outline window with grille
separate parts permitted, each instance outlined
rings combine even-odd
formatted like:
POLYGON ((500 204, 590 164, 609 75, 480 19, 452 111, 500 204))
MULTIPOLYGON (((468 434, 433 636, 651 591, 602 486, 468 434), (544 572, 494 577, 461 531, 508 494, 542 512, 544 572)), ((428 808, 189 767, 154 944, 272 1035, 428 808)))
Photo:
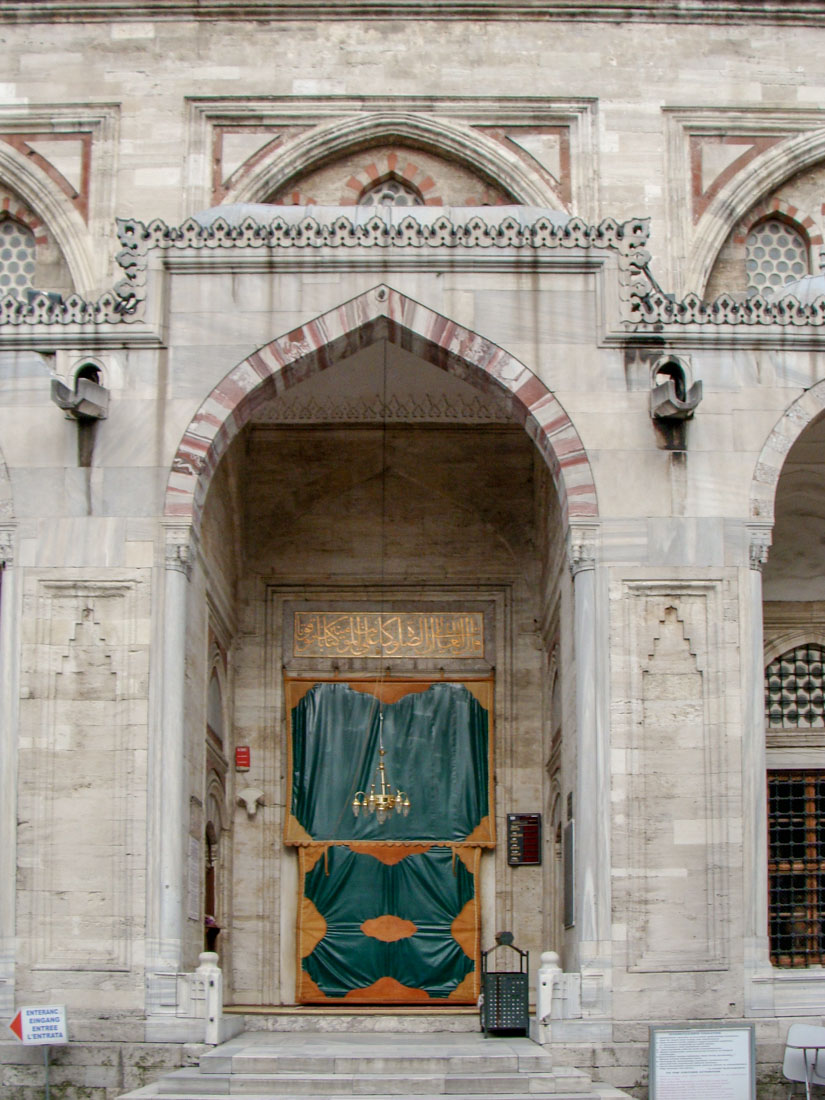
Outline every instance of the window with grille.
POLYGON ((29 228, 9 217, 0 220, 0 296, 12 292, 19 292, 33 286, 35 274, 35 237, 29 228))
POLYGON ((807 644, 788 651, 770 662, 766 670, 765 699, 767 725, 771 728, 825 729, 825 651, 819 644, 807 644))
POLYGON ((825 964, 825 769, 799 771, 772 771, 768 772, 769 926, 771 962, 781 967, 802 967, 825 964))
POLYGON ((807 275, 809 271, 807 243, 802 233, 784 221, 775 218, 762 221, 752 228, 746 239, 746 267, 748 294, 760 294, 769 300, 787 283, 807 275))

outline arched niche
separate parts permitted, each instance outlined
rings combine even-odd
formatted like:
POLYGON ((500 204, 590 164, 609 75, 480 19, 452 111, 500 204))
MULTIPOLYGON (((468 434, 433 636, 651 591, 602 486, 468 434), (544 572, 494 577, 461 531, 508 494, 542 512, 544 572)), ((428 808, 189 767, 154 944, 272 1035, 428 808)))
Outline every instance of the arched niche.
POLYGON ((233 439, 263 403, 375 341, 384 339, 418 355, 482 391, 491 391, 509 401, 514 419, 524 427, 547 466, 559 498, 564 525, 575 519, 593 519, 599 514, 591 465, 574 424, 550 390, 531 370, 499 346, 386 286, 378 286, 263 346, 231 370, 204 401, 182 437, 168 478, 164 508, 165 517, 197 526, 211 477, 233 439))
POLYGON ((825 128, 792 136, 772 147, 751 163, 717 193, 697 223, 683 281, 684 287, 701 295, 705 292, 714 265, 730 234, 751 208, 765 200, 782 184, 796 174, 825 159, 825 128))
POLYGON ((0 142, 0 180, 26 204, 42 222, 61 254, 68 268, 75 292, 83 294, 95 290, 95 266, 88 229, 83 219, 66 195, 58 189, 44 172, 10 145, 0 142))
POLYGON ((256 203, 269 201, 270 196, 295 190, 304 195, 302 180, 321 166, 343 158, 358 150, 395 143, 407 148, 424 150, 463 166, 483 181, 487 181, 519 204, 564 209, 557 195, 542 176, 501 144, 474 128, 443 119, 405 113, 379 112, 327 122, 279 146, 250 173, 242 178, 224 197, 224 203, 256 203))

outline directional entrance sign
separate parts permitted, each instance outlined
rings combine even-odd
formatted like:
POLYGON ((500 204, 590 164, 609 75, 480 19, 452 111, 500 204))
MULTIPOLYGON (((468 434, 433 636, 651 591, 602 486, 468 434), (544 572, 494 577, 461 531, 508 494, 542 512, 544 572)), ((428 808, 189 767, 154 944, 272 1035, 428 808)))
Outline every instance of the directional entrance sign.
POLYGON ((25 1045, 56 1045, 68 1043, 66 1023, 65 1006, 44 1006, 22 1007, 17 1013, 9 1026, 18 1039, 25 1045))

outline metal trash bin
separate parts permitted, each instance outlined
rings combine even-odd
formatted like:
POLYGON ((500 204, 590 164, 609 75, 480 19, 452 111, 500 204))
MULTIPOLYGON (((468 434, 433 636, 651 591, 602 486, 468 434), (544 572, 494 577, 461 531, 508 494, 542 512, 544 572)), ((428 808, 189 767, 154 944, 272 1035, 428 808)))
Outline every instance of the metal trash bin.
POLYGON ((481 953, 482 971, 481 979, 480 1016, 481 1029, 487 1037, 491 1034, 527 1035, 529 1031, 529 996, 528 975, 529 953, 514 946, 512 932, 501 932, 496 935, 496 946, 481 953), (508 948, 517 954, 519 969, 510 971, 492 970, 488 969, 488 957, 501 948, 508 948))

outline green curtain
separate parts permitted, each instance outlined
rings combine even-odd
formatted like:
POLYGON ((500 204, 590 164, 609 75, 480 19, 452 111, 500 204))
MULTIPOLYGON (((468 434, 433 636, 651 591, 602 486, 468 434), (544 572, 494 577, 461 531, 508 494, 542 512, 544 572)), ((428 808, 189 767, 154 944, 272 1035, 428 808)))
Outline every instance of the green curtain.
POLYGON ((401 840, 463 841, 489 813, 489 725, 487 712, 464 685, 438 682, 422 692, 410 693, 393 704, 379 703, 373 695, 355 690, 343 683, 316 683, 292 710, 291 723, 293 778, 291 812, 312 840, 396 841, 401 840), (356 819, 351 808, 356 790, 369 791, 378 763, 379 711, 383 712, 385 763, 390 781, 407 792, 412 805, 408 818, 395 814, 383 825, 363 811, 356 819))
POLYGON ((475 967, 475 959, 468 956, 451 934, 452 922, 475 895, 475 877, 448 847, 434 846, 424 853, 412 854, 390 867, 374 857, 340 845, 331 847, 304 877, 304 893, 327 923, 326 933, 301 965, 327 998, 343 998, 349 992, 371 986, 381 978, 391 978, 413 990, 421 989, 434 999, 447 998, 475 967), (364 922, 391 914, 413 923, 415 930, 391 943, 362 932, 364 922))

